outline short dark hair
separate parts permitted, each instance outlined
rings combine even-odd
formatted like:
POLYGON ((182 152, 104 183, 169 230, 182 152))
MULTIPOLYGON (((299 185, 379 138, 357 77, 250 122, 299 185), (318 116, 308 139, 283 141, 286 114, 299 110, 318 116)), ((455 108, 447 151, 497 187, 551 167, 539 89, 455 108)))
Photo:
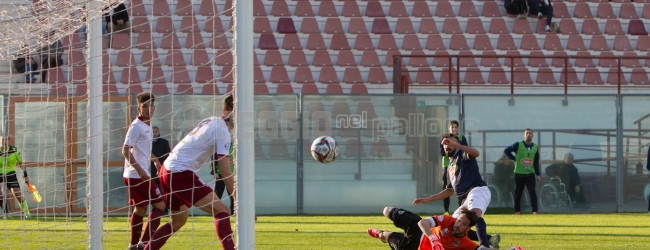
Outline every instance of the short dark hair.
POLYGON ((450 120, 448 124, 449 127, 450 125, 455 124, 458 128, 459 126, 459 122, 456 120, 450 120))
POLYGON ((142 92, 138 94, 136 98, 137 100, 138 105, 144 104, 145 102, 150 101, 153 103, 155 102, 155 98, 154 95, 148 92, 142 92))
POLYGON ((525 131, 532 131, 530 132, 534 131, 530 128, 526 128, 525 131))
POLYGON ((477 215, 474 211, 470 210, 466 207, 461 207, 460 210, 460 216, 466 215, 465 216, 469 221, 469 227, 472 227, 476 225, 478 220, 478 216, 477 215))
POLYGON ((459 140, 459 138, 457 134, 450 133, 448 134, 443 134, 442 138, 444 139, 445 138, 454 138, 458 140, 459 140))
POLYGON ((229 94, 223 101, 222 106, 223 104, 223 108, 224 108, 228 111, 233 111, 234 109, 234 99, 232 95, 233 94, 229 94))

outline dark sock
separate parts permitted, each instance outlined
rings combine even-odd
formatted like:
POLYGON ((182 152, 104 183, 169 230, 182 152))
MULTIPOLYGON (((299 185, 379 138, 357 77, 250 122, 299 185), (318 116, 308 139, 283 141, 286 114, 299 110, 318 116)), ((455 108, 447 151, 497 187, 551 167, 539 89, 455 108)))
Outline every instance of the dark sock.
POLYGON ((232 236, 233 232, 231 226, 230 219, 228 213, 220 212, 214 216, 214 220, 215 226, 217 232, 216 233, 221 242, 223 249, 226 250, 235 249, 235 245, 232 236))
POLYGON ((479 240, 480 245, 482 245, 488 247, 489 247, 489 243, 487 235, 486 226, 486 224, 483 218, 481 217, 479 217, 477 221, 477 223, 475 227, 476 229, 479 240))
POLYGON ((477 232, 473 230, 470 229, 468 233, 468 237, 473 241, 479 241, 479 239, 477 235, 477 232))
POLYGON ((130 244, 133 245, 137 244, 140 237, 142 233, 143 221, 143 217, 139 216, 134 213, 132 213, 132 215, 130 219, 131 231, 131 237, 130 244))
POLYGON ((166 242, 173 233, 173 229, 170 223, 166 223, 166 224, 162 226, 157 230, 156 231, 147 245, 144 249, 147 250, 157 250, 161 248, 166 242))
POLYGON ((163 214, 163 210, 155 208, 153 208, 149 215, 147 225, 144 230, 144 235, 142 235, 141 242, 145 242, 149 241, 159 226, 160 222, 160 218, 161 218, 163 214))
POLYGON ((443 204, 444 210, 445 212, 449 212, 450 202, 450 198, 446 198, 443 200, 443 204))
POLYGON ((2 208, 4 213, 6 213, 4 214, 8 213, 8 209, 6 209, 6 207, 4 205, 4 200, 2 199, 0 199, 0 208, 2 208))

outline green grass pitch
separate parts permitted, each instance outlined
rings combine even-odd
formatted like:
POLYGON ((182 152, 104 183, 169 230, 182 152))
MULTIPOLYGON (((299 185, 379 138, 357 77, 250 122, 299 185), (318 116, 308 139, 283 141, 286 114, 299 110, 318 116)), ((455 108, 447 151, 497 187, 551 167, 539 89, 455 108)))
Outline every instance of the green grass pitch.
MULTIPOLYGON (((546 214, 534 215, 486 214, 488 234, 501 233, 501 249, 507 249, 513 245, 518 245, 527 250, 532 249, 647 249, 650 243, 650 215, 646 213, 617 213, 613 214, 546 214)), ((318 216, 314 215, 270 216, 260 216, 256 224, 256 249, 390 249, 388 245, 368 236, 366 230, 370 227, 376 227, 383 230, 398 231, 387 218, 377 215, 364 215, 318 216)), ((87 225, 84 217, 70 218, 60 217, 32 218, 25 220, 16 217, 2 220, 2 249, 87 249, 87 225)), ((170 239, 164 249, 221 249, 215 236, 212 217, 189 217, 185 227, 170 239)), ((104 219, 103 249, 125 249, 128 244, 128 217, 109 217, 104 219)), ((162 223, 168 222, 166 217, 162 223)))

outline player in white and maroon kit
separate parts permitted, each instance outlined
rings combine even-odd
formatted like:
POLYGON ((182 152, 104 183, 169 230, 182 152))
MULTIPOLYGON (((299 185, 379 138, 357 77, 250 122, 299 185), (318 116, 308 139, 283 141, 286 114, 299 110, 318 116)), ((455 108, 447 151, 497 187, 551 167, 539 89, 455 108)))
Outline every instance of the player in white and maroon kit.
POLYGON ((127 184, 130 199, 129 203, 135 207, 130 219, 131 235, 129 250, 143 249, 160 224, 160 218, 163 214, 165 208, 160 189, 157 186, 151 179, 149 174, 150 162, 153 161, 156 168, 160 169, 160 163, 155 156, 151 153, 153 134, 150 124, 150 120, 155 110, 154 102, 155 98, 151 93, 143 92, 137 95, 138 111, 138 116, 132 123, 129 128, 125 137, 122 153, 125 158, 125 165, 123 175, 126 186, 127 184), (142 234, 143 218, 150 203, 153 208, 149 214, 147 226, 142 234))
POLYGON ((235 249, 230 221, 229 207, 225 206, 209 186, 196 175, 202 165, 214 154, 219 163, 228 190, 235 199, 234 182, 230 168, 229 150, 231 142, 230 129, 232 127, 227 118, 233 110, 233 99, 230 94, 223 102, 224 117, 210 117, 203 120, 176 145, 164 163, 159 175, 165 201, 172 212, 171 221, 158 229, 145 249, 160 249, 174 232, 178 231, 185 224, 188 217, 188 209, 193 205, 208 213, 213 215, 216 233, 221 242, 223 249, 235 249))

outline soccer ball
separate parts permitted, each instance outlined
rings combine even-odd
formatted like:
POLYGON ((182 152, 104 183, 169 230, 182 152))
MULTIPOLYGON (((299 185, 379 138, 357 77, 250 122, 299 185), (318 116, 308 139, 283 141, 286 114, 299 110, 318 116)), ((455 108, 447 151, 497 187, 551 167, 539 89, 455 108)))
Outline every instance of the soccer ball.
POLYGON ((646 185, 644 189, 644 197, 647 202, 650 198, 650 183, 646 185))
POLYGON ((508 250, 522 250, 524 249, 519 246, 513 246, 508 250))
POLYGON ((326 136, 320 136, 314 140, 311 146, 311 153, 314 159, 319 162, 325 164, 331 163, 337 158, 339 153, 339 149, 336 141, 332 137, 326 136))

